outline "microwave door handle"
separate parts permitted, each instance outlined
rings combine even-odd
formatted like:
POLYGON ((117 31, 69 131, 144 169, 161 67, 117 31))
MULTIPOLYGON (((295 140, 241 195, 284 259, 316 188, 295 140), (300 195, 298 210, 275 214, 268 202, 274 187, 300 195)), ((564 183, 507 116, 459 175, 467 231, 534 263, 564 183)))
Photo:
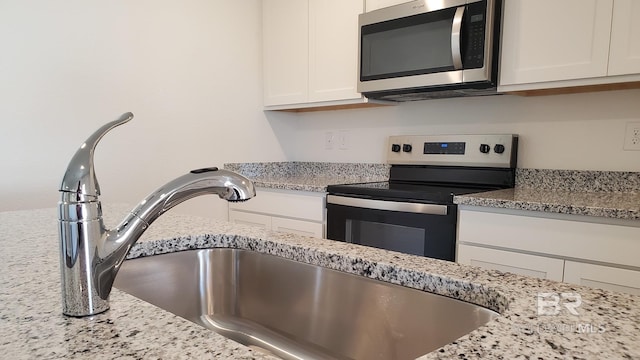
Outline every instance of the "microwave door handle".
POLYGON ((462 69, 461 38, 462 26, 462 22, 464 13, 466 6, 461 6, 456 9, 452 25, 451 42, 452 56, 454 69, 458 70, 462 69))

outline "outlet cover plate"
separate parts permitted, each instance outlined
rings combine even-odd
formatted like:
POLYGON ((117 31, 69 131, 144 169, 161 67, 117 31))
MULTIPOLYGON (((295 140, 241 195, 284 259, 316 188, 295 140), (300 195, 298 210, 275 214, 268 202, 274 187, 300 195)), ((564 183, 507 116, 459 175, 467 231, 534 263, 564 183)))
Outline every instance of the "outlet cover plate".
POLYGON ((640 151, 640 122, 630 122, 626 124, 626 129, 624 143, 624 150, 640 151))
POLYGON ((325 149, 328 150, 332 150, 334 146, 334 143, 335 141, 333 132, 332 132, 328 131, 330 132, 325 132, 325 137, 324 141, 325 149))

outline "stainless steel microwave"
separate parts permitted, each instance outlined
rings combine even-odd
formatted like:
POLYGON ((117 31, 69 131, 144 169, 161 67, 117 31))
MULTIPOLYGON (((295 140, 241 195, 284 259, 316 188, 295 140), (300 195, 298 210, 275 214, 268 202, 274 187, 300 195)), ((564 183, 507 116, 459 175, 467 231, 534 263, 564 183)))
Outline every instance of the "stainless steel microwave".
POLYGON ((501 0, 417 0, 361 14, 359 18, 359 54, 358 91, 371 99, 395 101, 406 101, 433 98, 496 94, 501 0))

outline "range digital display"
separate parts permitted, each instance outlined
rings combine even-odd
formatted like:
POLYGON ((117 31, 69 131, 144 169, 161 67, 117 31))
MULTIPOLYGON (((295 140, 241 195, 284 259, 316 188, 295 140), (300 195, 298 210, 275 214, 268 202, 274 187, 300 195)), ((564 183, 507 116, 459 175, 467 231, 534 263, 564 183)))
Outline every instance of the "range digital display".
POLYGON ((423 154, 434 154, 457 155, 464 155, 466 143, 464 142, 425 142, 423 154))

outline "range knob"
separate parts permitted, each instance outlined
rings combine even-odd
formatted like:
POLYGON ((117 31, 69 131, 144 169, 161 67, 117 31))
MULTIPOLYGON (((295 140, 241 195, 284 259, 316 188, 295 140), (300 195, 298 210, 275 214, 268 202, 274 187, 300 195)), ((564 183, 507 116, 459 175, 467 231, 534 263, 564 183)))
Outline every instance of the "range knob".
POLYGON ((391 149, 392 152, 396 152, 396 153, 401 151, 401 146, 398 144, 392 144, 391 149))
POLYGON ((403 147, 402 148, 403 152, 411 152, 412 150, 412 145, 410 144, 403 144, 403 147))
POLYGON ((490 152, 491 148, 488 144, 481 144, 479 148, 480 152, 485 154, 490 152))
POLYGON ((505 146, 501 144, 496 144, 494 147, 494 152, 500 154, 504 153, 505 149, 505 146))

